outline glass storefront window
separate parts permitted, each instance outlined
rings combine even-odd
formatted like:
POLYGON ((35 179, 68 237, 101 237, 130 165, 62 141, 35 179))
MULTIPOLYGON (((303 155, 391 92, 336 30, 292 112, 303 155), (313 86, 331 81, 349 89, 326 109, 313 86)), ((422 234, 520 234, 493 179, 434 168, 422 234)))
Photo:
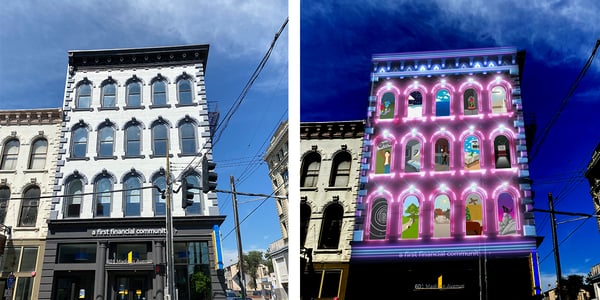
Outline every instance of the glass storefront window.
POLYGON ((22 272, 28 272, 35 271, 38 253, 38 248, 36 247, 26 247, 24 248, 23 249, 23 255, 22 257, 19 271, 22 272))
POLYGON ((58 247, 57 263, 96 263, 96 244, 59 244, 58 247))
POLYGON ((117 244, 111 245, 110 258, 113 262, 118 263, 122 263, 149 262, 149 255, 150 243, 119 243, 117 244))
POLYGON ((21 247, 7 247, 5 250, 2 267, 2 272, 8 272, 8 273, 17 271, 17 269, 21 252, 21 247))
POLYGON ((16 284, 15 294, 16 294, 14 299, 17 300, 29 300, 32 292, 32 287, 34 279, 35 278, 29 277, 19 277, 16 284))

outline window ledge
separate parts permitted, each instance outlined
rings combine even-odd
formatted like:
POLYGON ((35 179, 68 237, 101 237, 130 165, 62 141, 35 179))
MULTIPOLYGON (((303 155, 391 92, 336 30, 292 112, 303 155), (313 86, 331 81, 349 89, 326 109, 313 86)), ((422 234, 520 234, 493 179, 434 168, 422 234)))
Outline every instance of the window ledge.
POLYGON ((317 249, 313 251, 315 252, 313 253, 318 254, 341 254, 342 252, 342 250, 340 249, 317 249))
POLYGON ((120 109, 117 107, 101 107, 97 109, 100 111, 117 111, 120 109))
POLYGON ((301 187, 301 191, 318 191, 318 188, 316 187, 301 187))
POLYGON ((143 106, 125 106, 124 108, 123 106, 123 110, 131 110, 144 109, 147 107, 143 106))
POLYGON ((26 226, 28 227, 24 226, 20 226, 12 229, 15 231, 30 231, 37 232, 41 229, 35 226, 37 225, 26 226))
POLYGON ((338 191, 349 190, 347 191, 351 190, 351 187, 346 186, 342 187, 337 187, 333 186, 335 187, 327 187, 323 189, 326 191, 338 191))
POLYGON ((88 157, 70 157, 66 159, 68 160, 66 161, 87 161, 91 159, 88 157))
POLYGON ((175 103, 175 107, 189 107, 198 106, 198 103, 194 103, 182 104, 178 104, 180 103, 176 104, 175 103))
POLYGON ((119 157, 115 156, 110 156, 100 157, 96 156, 95 158, 94 156, 94 160, 115 160, 119 157))
POLYGON ((72 108, 72 111, 93 111, 94 109, 90 107, 91 108, 72 108))
POLYGON ((176 155, 179 157, 191 157, 196 156, 199 154, 195 153, 180 153, 176 155))
POLYGON ((26 169, 28 170, 23 170, 23 173, 48 173, 48 170, 44 169, 26 169))
MULTIPOLYGON (((149 158, 164 158, 167 156, 165 155, 149 155, 149 158)), ((172 158, 173 156, 173 154, 169 154, 169 157, 172 158)))
POLYGON ((130 156, 125 155, 120 157, 123 159, 141 159, 145 158, 145 155, 128 155, 130 156))
POLYGON ((151 105, 149 106, 151 109, 158 108, 169 108, 172 106, 170 105, 151 105))
POLYGON ((7 174, 16 173, 16 170, 0 170, 0 174, 7 174))

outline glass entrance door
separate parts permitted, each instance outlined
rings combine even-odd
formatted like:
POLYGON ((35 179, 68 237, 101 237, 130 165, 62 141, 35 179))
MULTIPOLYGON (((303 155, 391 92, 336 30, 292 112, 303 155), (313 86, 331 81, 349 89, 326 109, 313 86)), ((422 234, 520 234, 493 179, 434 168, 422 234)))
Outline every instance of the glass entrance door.
POLYGON ((120 275, 115 277, 115 290, 114 288, 116 294, 114 299, 119 300, 147 300, 148 298, 147 294, 148 290, 148 278, 145 276, 136 276, 120 275))

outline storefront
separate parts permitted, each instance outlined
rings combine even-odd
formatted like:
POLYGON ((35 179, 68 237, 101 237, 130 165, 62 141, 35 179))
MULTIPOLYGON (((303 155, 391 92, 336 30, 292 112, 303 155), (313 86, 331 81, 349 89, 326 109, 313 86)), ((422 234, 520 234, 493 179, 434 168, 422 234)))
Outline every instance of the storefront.
MULTIPOLYGON (((115 219, 75 220, 50 220, 40 291, 40 299, 65 300, 85 299, 130 300, 164 299, 166 284, 166 247, 165 240, 166 232, 165 218, 124 218, 115 223, 115 219)), ((174 218, 173 248, 176 292, 179 300, 192 299, 218 299, 224 293, 217 267, 221 257, 214 237, 218 235, 218 227, 224 220, 225 216, 203 216, 174 218), (207 283, 209 288, 200 291, 194 287, 197 280, 207 283)))

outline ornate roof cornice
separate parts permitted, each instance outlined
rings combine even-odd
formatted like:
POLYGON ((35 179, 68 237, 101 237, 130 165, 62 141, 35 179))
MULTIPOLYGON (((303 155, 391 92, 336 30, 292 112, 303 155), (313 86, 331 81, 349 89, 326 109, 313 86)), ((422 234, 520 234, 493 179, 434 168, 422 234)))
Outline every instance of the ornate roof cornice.
POLYGON ((35 125, 58 124, 62 123, 62 110, 57 108, 55 109, 38 109, 16 110, 0 110, 0 125, 35 125))
POLYGON ((337 139, 360 138, 364 137, 365 123, 362 119, 355 121, 346 121, 324 122, 308 122, 300 123, 300 135, 301 139, 337 139))

